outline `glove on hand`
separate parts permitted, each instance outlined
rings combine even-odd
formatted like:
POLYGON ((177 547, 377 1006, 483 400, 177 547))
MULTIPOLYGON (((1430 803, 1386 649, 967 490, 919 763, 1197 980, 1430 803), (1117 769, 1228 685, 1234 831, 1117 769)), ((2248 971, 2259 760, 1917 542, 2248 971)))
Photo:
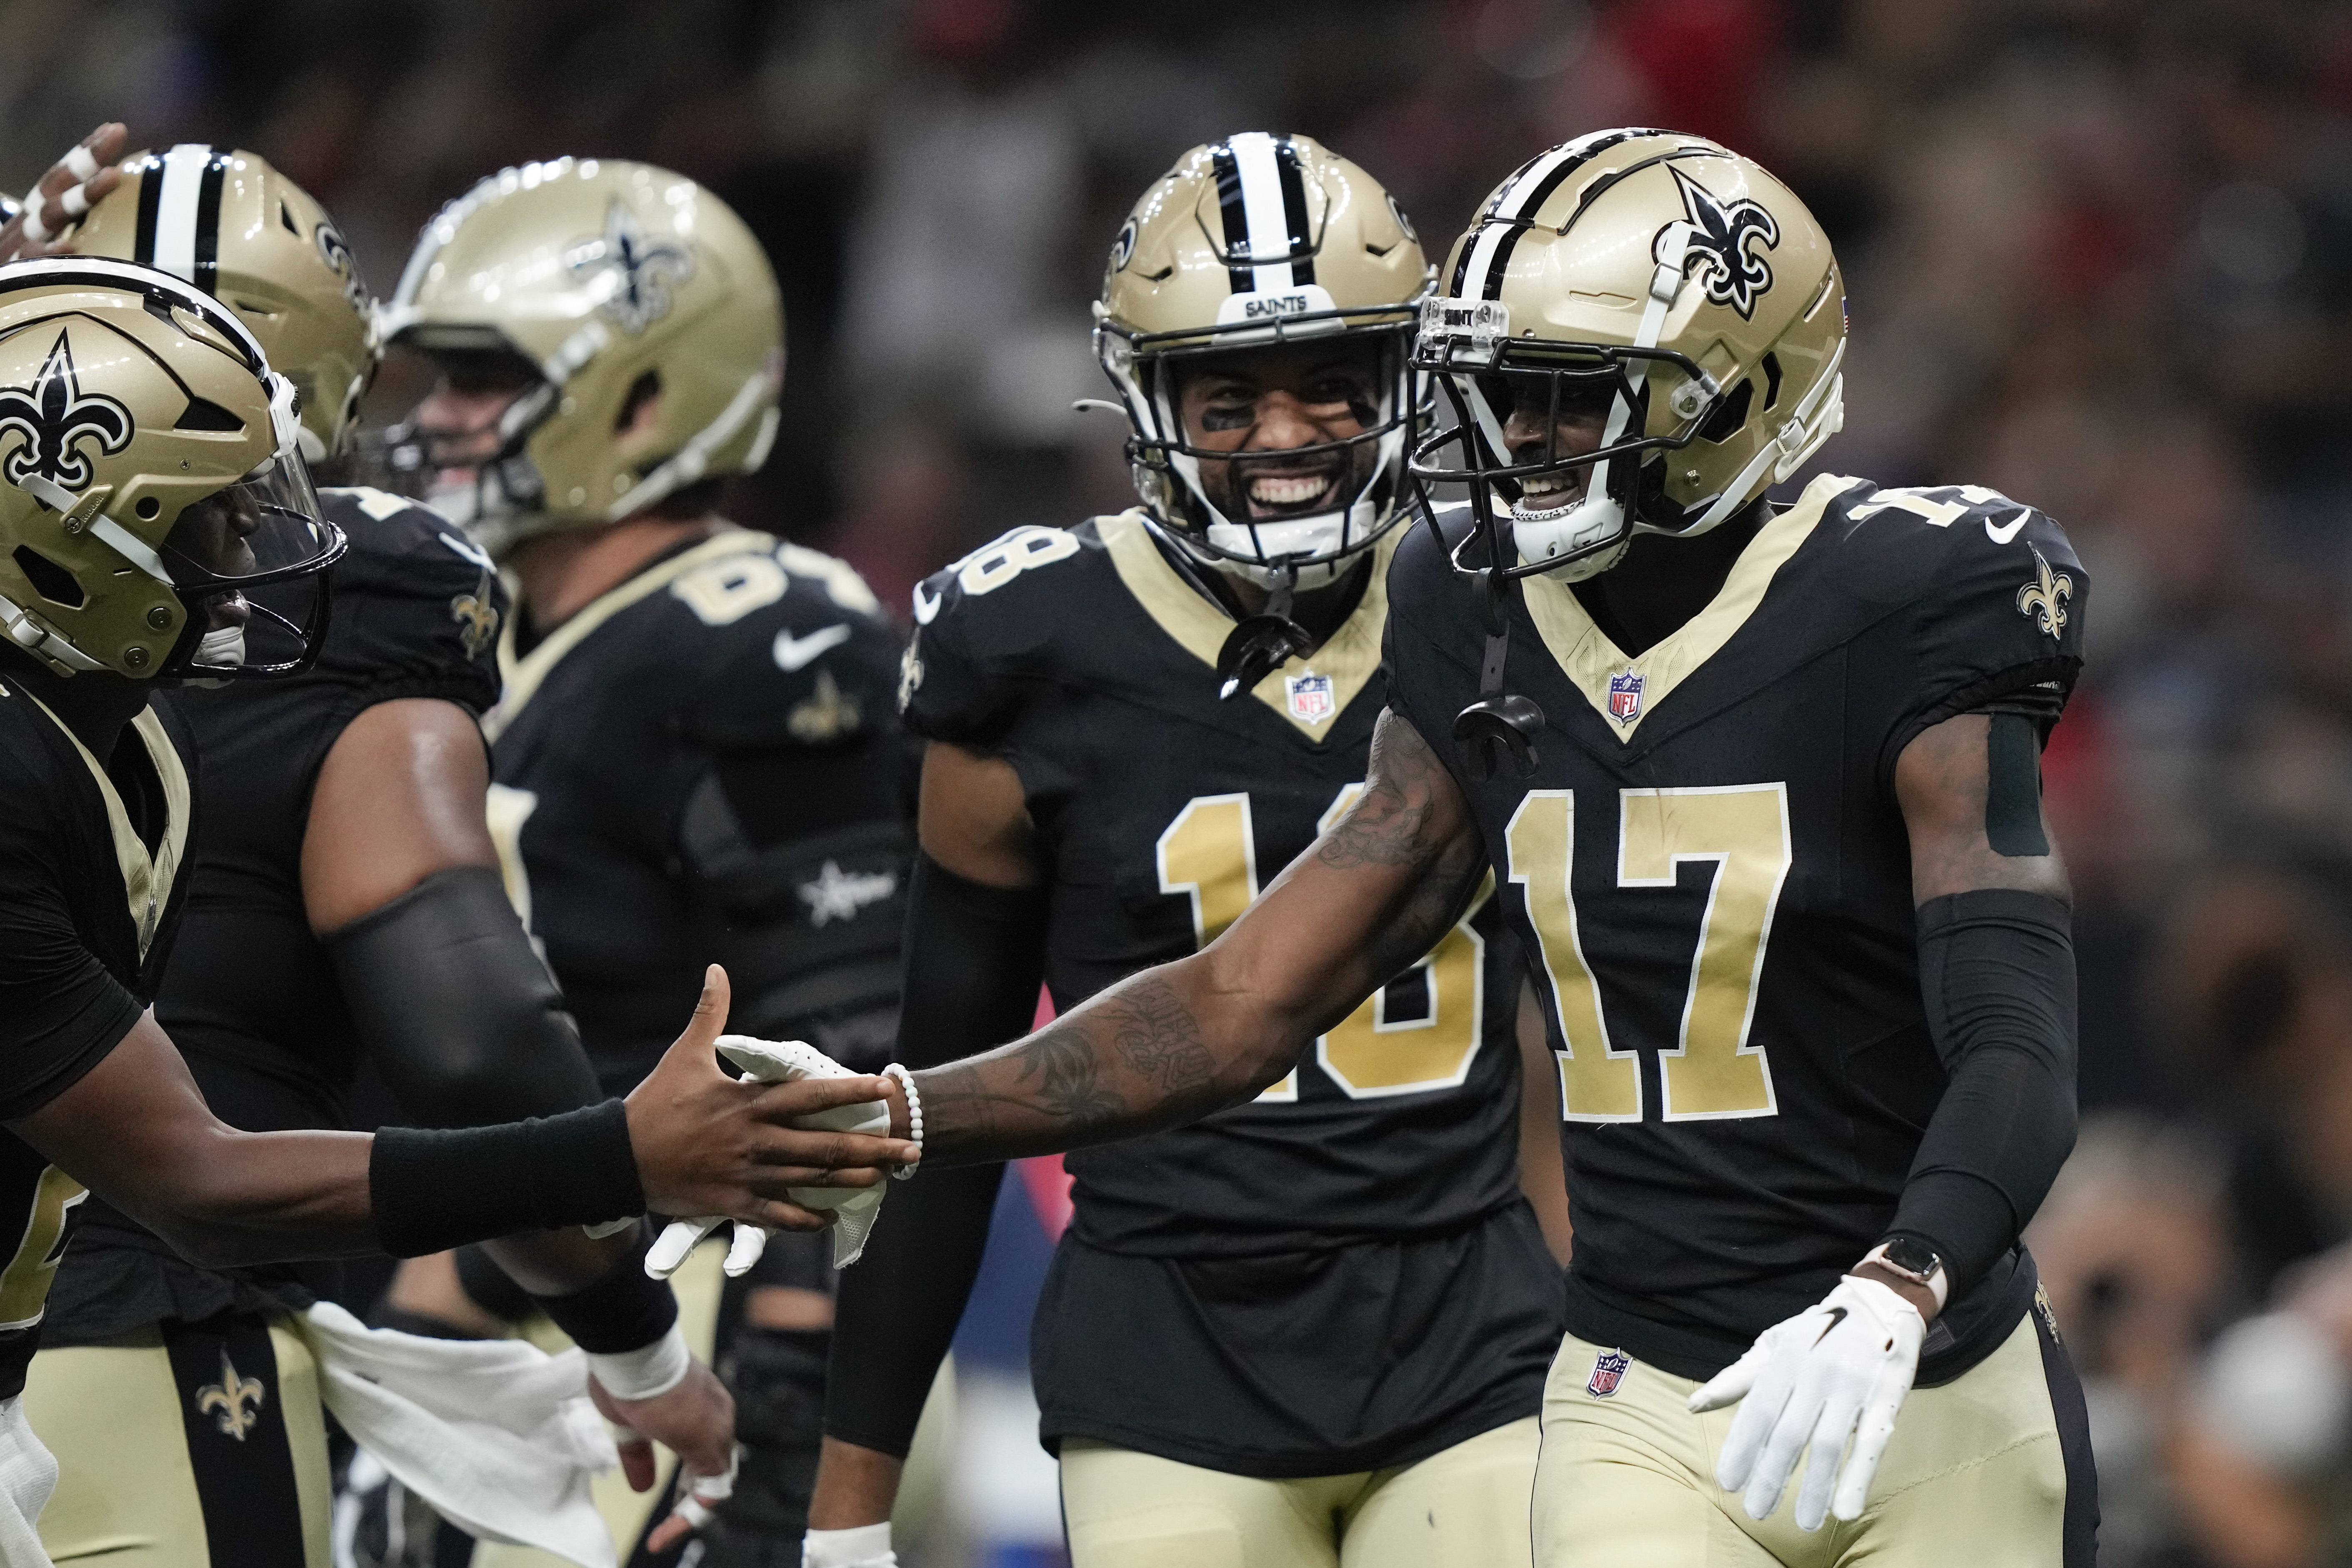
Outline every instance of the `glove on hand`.
MULTIPOLYGON (((716 1041, 719 1054, 742 1069, 744 1078, 770 1082, 855 1076, 817 1048, 800 1041, 774 1042, 729 1034, 716 1041)), ((804 1209, 837 1211, 833 1232, 833 1265, 839 1269, 856 1261, 874 1226, 888 1183, 864 1188, 791 1188, 789 1196, 804 1209)), ((719 1216, 676 1221, 667 1227, 649 1250, 644 1266, 651 1277, 666 1279, 705 1236, 724 1221, 719 1216)), ((891 1121, 887 1102, 877 1100, 844 1106, 794 1119, 793 1125, 803 1129, 888 1135, 891 1121)), ((764 1250, 766 1232, 754 1226, 737 1226, 723 1268, 728 1277, 740 1277, 756 1264, 764 1250)))
POLYGON ((1918 1310, 1894 1289, 1875 1280, 1846 1275, 1821 1303, 1765 1331, 1745 1355, 1692 1394, 1686 1407, 1695 1414, 1741 1404, 1718 1457, 1716 1479, 1727 1490, 1744 1490, 1743 1505, 1749 1517, 1761 1521, 1772 1514, 1808 1442, 1806 1475, 1796 1504, 1796 1521, 1803 1531, 1818 1530, 1829 1511, 1843 1521, 1858 1517, 1915 1373, 1927 1326, 1918 1310), (1853 1449, 1839 1466, 1850 1436, 1853 1449))

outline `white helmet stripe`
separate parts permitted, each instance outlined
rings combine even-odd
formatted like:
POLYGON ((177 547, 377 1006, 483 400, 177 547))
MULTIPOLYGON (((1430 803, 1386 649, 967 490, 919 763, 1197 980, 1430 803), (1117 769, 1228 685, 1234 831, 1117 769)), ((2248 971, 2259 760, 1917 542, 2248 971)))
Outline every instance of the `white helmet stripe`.
POLYGON ((205 144, 179 144, 168 150, 147 177, 160 181, 152 265, 189 283, 199 283, 196 274, 200 208, 205 172, 214 156, 213 148, 205 144))
POLYGON ((1286 218, 1274 137, 1265 132, 1246 132, 1234 135, 1229 140, 1238 174, 1247 229, 1247 245, 1251 259, 1279 257, 1279 262, 1252 266, 1253 288, 1263 292, 1290 289, 1295 281, 1294 269, 1287 258, 1294 247, 1286 218))

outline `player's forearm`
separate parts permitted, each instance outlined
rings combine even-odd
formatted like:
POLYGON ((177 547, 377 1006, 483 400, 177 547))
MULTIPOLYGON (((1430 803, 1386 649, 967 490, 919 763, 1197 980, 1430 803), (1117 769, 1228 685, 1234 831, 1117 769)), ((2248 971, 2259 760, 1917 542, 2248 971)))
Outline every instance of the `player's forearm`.
POLYGON ((846 1530, 887 1521, 890 1518, 905 1463, 904 1458, 827 1436, 823 1439, 818 1470, 808 1514, 809 1528, 818 1531, 846 1530))
POLYGON ((136 1193, 117 1193, 110 1181, 92 1184, 190 1260, 208 1268, 228 1268, 298 1257, 333 1257, 379 1250, 371 1197, 371 1134, 332 1131, 239 1132, 215 1122, 216 1132, 183 1141, 177 1156, 157 1165, 152 1181, 141 1183, 136 1193))
POLYGON ((1260 998, 1223 990, 1213 950, 1140 973, 1101 993, 1041 1030, 983 1055, 916 1075, 924 1113, 925 1159, 953 1163, 1048 1152, 1129 1137, 1181 1124, 1249 1098, 1289 1070, 1302 1037, 1260 998))
POLYGON ((523 1233, 483 1242, 482 1248, 502 1271, 527 1293, 535 1297, 568 1297, 604 1279, 617 1268, 635 1260, 643 1239, 634 1226, 608 1237, 593 1239, 580 1227, 523 1233))

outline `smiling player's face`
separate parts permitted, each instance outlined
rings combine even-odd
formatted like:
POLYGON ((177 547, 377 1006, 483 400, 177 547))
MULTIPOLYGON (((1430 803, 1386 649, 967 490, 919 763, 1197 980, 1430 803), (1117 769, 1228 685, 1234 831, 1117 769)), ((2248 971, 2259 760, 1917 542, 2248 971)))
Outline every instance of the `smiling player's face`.
POLYGON ((1331 511, 1353 500, 1371 475, 1375 442, 1320 452, 1299 451, 1359 436, 1379 421, 1377 354, 1366 344, 1309 342, 1247 349, 1202 357, 1181 370, 1177 397, 1186 441, 1199 451, 1236 454, 1232 459, 1204 458, 1200 460, 1201 487, 1221 513, 1235 522, 1273 521, 1331 511))

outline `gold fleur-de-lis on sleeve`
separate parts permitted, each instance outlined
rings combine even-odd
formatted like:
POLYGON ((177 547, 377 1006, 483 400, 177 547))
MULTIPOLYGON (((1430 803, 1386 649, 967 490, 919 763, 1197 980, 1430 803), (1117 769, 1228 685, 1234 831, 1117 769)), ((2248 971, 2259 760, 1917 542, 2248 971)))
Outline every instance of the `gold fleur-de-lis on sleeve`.
POLYGON ((2070 574, 2054 571, 2038 549, 2032 550, 2038 576, 2020 589, 2016 602, 2020 613, 2034 618, 2041 629, 2054 639, 2060 637, 2069 618, 2064 606, 2074 588, 2070 574))

